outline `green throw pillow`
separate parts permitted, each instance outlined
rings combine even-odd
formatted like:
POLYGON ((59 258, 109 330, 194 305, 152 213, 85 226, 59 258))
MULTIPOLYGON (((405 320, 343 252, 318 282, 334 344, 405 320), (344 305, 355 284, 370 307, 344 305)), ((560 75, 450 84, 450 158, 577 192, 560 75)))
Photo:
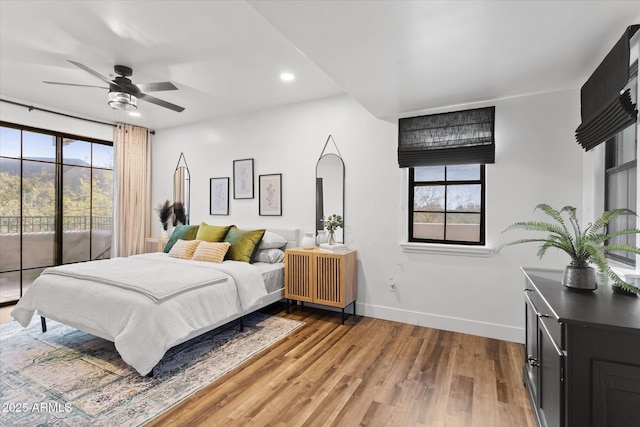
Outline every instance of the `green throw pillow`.
POLYGON ((176 225, 173 231, 165 246, 164 251, 166 253, 168 253, 176 242, 180 239, 183 240, 194 240, 198 232, 199 225, 176 225))
POLYGON ((257 249, 265 232, 265 229, 252 230, 241 230, 234 226, 231 226, 224 240, 225 242, 229 242, 231 245, 224 259, 247 262, 250 262, 254 253, 257 249))
POLYGON ((208 242, 222 242, 225 238, 225 237, 231 226, 222 226, 210 225, 205 222, 202 222, 199 227, 196 237, 196 240, 200 240, 208 242))

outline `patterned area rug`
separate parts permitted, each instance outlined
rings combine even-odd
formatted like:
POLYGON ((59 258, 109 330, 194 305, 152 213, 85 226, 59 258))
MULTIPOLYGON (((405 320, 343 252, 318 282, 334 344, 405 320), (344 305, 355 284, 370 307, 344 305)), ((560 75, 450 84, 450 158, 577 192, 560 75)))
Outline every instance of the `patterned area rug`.
POLYGON ((122 361, 112 343, 48 319, 48 332, 41 334, 39 318, 35 316, 29 327, 24 329, 15 321, 0 325, 0 426, 46 425, 51 426, 139 426, 152 419, 215 380, 301 326, 303 322, 257 313, 246 316, 244 332, 240 332, 239 325, 236 321, 170 349, 154 370, 154 377, 143 377, 122 361))

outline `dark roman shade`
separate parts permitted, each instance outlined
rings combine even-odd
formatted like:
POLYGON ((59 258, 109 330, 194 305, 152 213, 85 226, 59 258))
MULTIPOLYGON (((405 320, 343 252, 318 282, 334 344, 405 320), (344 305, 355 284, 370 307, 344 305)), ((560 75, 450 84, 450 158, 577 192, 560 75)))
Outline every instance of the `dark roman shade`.
POLYGON ((494 124, 495 120, 495 106, 483 108, 399 119, 398 154, 398 160, 400 168, 409 167, 472 164, 486 164, 495 162, 494 124))
POLYGON ((640 25, 634 25, 627 28, 623 35, 581 89, 581 114, 582 122, 576 130, 576 139, 585 150, 590 150, 613 136, 636 121, 637 117, 636 105, 632 101, 630 90, 623 90, 630 78, 629 49, 629 41, 640 25))

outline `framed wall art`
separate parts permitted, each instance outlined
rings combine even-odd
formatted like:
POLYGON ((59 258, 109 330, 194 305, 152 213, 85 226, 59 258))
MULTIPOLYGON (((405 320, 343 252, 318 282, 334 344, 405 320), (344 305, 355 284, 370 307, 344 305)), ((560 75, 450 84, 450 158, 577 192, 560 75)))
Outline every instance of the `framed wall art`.
POLYGON ((210 178, 210 215, 229 215, 229 177, 210 178))
POLYGON ((264 216, 282 216, 282 174, 268 174, 266 175, 259 175, 259 215, 264 216))
POLYGON ((254 199, 254 173, 253 168, 254 159, 233 160, 234 195, 234 199, 254 199))

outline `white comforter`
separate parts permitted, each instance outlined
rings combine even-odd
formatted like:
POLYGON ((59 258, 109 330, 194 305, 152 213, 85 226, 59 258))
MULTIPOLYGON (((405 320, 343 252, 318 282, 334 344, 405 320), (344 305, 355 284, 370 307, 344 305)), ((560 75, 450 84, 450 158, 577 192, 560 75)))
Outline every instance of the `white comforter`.
POLYGON ((36 309, 38 314, 114 342, 117 350, 125 362, 133 367, 142 375, 148 374, 160 360, 168 349, 224 323, 230 319, 246 313, 262 298, 267 294, 262 276, 255 267, 247 263, 229 261, 219 264, 183 260, 172 258, 163 253, 152 253, 129 258, 153 259, 172 264, 185 275, 195 266, 199 269, 206 267, 230 275, 227 281, 193 289, 157 303, 141 293, 89 280, 48 274, 38 277, 21 299, 11 314, 22 326, 27 327, 36 309))
POLYGON ((228 280, 228 276, 221 272, 213 271, 203 262, 192 265, 185 274, 182 268, 177 268, 177 264, 158 257, 132 256, 96 261, 75 263, 48 268, 43 271, 42 275, 52 274, 80 279, 93 280, 105 284, 119 287, 141 293, 157 303, 161 302, 183 292, 189 291, 199 287, 209 286, 228 280))

